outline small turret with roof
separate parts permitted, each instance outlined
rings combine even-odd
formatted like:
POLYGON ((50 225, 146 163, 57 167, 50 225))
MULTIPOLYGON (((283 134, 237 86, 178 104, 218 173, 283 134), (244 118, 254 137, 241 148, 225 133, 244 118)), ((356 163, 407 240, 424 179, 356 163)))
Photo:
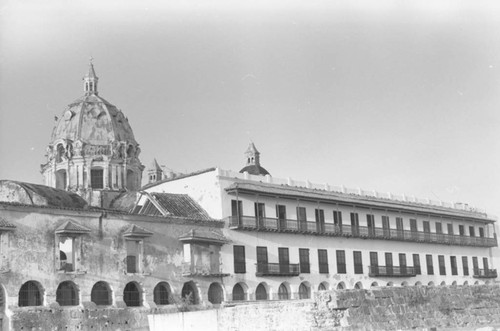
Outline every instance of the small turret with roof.
POLYGON ((260 165, 260 152, 256 148, 253 142, 250 142, 249 146, 245 152, 246 162, 246 166, 240 170, 240 174, 246 172, 252 175, 260 175, 264 176, 266 175, 270 175, 269 172, 260 165))

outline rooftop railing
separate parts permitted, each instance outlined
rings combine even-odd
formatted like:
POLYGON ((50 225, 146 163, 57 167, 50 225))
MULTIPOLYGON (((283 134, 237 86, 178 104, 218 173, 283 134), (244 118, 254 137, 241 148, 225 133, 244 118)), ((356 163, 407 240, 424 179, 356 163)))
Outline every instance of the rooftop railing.
POLYGON ((407 241, 427 243, 467 246, 494 247, 498 245, 496 237, 476 237, 426 232, 422 231, 400 230, 388 228, 372 227, 361 226, 357 227, 346 225, 341 226, 330 223, 320 223, 301 220, 297 220, 270 218, 257 218, 254 216, 229 216, 228 220, 230 228, 235 229, 282 232, 303 233, 308 233, 318 235, 352 237, 356 238, 407 241))
POLYGON ((372 277, 412 277, 416 276, 416 272, 414 267, 404 266, 369 266, 369 276, 372 277))
POLYGON ((300 269, 299 264, 291 264, 269 263, 256 263, 257 269, 256 276, 298 276, 300 273, 300 269))

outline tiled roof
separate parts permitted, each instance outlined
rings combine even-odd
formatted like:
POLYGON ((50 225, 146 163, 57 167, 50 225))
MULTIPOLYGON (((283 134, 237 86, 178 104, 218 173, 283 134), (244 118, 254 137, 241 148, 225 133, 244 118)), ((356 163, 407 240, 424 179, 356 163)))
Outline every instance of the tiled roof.
POLYGON ((236 182, 226 188, 227 192, 235 191, 242 192, 264 192, 270 194, 316 200, 331 201, 338 203, 344 203, 352 205, 356 205, 389 209, 398 209, 421 213, 443 215, 480 220, 488 222, 495 222, 485 214, 425 204, 407 201, 392 200, 388 199, 364 196, 353 194, 314 189, 284 185, 255 182, 236 182))
POLYGON ((115 210, 126 212, 131 212, 137 200, 137 197, 139 193, 136 191, 128 191, 126 192, 120 193, 111 203, 109 208, 115 210))
POLYGON ((59 207, 81 209, 88 208, 88 204, 85 200, 75 193, 70 192, 42 185, 21 182, 9 180, 0 180, 0 201, 5 202, 24 204, 39 206, 59 207))
POLYGON ((199 241, 215 243, 219 243, 223 244, 228 242, 227 238, 221 233, 218 233, 210 230, 198 229, 193 229, 188 232, 180 236, 179 235, 179 240, 188 242, 193 241, 199 241))
MULTIPOLYGON (((160 206, 169 215, 193 219, 206 220, 212 220, 206 211, 195 201, 189 196, 184 194, 156 193, 153 192, 149 194, 160 206)), ((154 216, 160 213, 156 208, 148 208, 151 206, 145 204, 145 206, 137 214, 141 214, 154 216)))
POLYGON ((266 169, 259 165, 248 165, 241 169, 240 172, 241 173, 247 172, 252 175, 268 175, 269 173, 266 169))
POLYGON ((0 229, 15 229, 16 227, 15 225, 7 221, 3 218, 0 217, 0 229))
POLYGON ((71 220, 67 220, 66 222, 57 228, 55 232, 58 233, 82 233, 80 234, 92 232, 91 231, 91 230, 71 220))
POLYGON ((154 233, 144 228, 134 224, 132 224, 124 231, 123 235, 126 237, 136 237, 140 238, 152 236, 154 233))

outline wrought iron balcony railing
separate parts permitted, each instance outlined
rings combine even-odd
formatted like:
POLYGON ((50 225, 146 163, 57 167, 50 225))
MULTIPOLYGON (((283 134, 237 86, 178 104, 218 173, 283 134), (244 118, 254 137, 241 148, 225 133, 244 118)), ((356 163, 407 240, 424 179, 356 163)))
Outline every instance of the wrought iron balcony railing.
POLYGON ((256 276, 298 276, 300 273, 300 269, 299 264, 290 264, 268 263, 256 263, 257 269, 256 276))
POLYGON ((372 277, 412 277, 416 276, 416 272, 414 267, 406 266, 405 267, 399 266, 369 266, 369 276, 372 277))
POLYGON ((233 229, 284 232, 309 233, 323 235, 390 240, 419 242, 452 245, 469 246, 492 247, 498 246, 496 236, 492 237, 476 237, 435 233, 420 231, 401 230, 386 228, 360 226, 355 228, 349 225, 340 226, 330 223, 318 223, 314 222, 272 218, 257 218, 254 216, 228 216, 229 226, 233 229))
POLYGON ((473 277, 476 278, 497 278, 497 270, 495 269, 474 269, 474 272, 473 277))

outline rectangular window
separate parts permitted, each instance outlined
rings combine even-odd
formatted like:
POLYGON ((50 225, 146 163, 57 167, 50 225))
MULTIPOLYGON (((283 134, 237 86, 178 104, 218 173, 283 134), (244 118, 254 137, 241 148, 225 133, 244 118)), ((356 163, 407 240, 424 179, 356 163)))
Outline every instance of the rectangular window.
POLYGON ((238 200, 231 200, 231 225, 238 226, 238 225, 242 225, 241 222, 243 222, 242 218, 243 212, 242 205, 242 201, 238 200))
POLYGON ((423 226, 424 236, 425 240, 429 241, 430 239, 430 222, 428 221, 423 221, 423 226))
POLYGON ((320 233, 324 232, 325 225, 325 221, 324 210, 322 209, 315 209, 316 231, 320 233))
POLYGON ((300 269, 300 273, 310 273, 310 266, 309 253, 309 249, 300 248, 299 251, 299 257, 300 269))
POLYGON ((454 234, 453 225, 452 223, 448 223, 447 226, 447 230, 449 235, 453 235, 454 234))
POLYGON ((420 261, 419 254, 413 254, 413 264, 415 271, 416 274, 419 275, 421 274, 421 266, 420 261))
POLYGON ((403 222, 403 218, 400 217, 396 217, 396 226, 397 234, 398 238, 404 238, 404 231, 403 222))
POLYGON ((427 274, 430 275, 434 275, 433 264, 433 260, 432 255, 426 255, 426 260, 427 274))
POLYGON ((438 259, 439 271, 440 275, 446 275, 446 272, 445 259, 443 255, 438 255, 438 259))
POLYGON ((354 264, 354 273, 357 274, 363 274, 362 255, 361 251, 355 251, 353 252, 354 264))
POLYGON ((462 258, 463 274, 464 276, 468 276, 469 274, 468 260, 467 256, 463 256, 462 258))
POLYGON ((342 212, 340 211, 333 211, 333 213, 334 225, 338 226, 341 230, 342 226, 342 212))
POLYGON ((319 269, 319 273, 326 274, 330 273, 329 272, 328 257, 327 250, 325 249, 318 249, 318 253, 319 269))
POLYGON ((370 214, 367 214, 366 217, 367 219, 368 235, 374 237, 375 235, 375 224, 374 215, 370 214))
POLYGON ((60 237, 59 242, 59 252, 60 266, 60 270, 65 270, 63 271, 70 272, 75 271, 75 248, 74 239, 70 237, 60 237))
POLYGON ((389 217, 387 216, 382 216, 382 223, 383 233, 384 237, 390 237, 390 224, 389 217))
POLYGON ((463 225, 459 225, 459 234, 460 236, 464 236, 465 234, 465 229, 463 225))
POLYGON ((392 275, 393 273, 393 264, 392 253, 390 253, 386 252, 385 254, 386 270, 388 275, 392 275))
POLYGON ((276 205, 276 216, 278 220, 278 223, 279 229, 285 229, 287 228, 286 213, 286 206, 282 205, 276 205))
POLYGON ((473 267, 473 274, 475 275, 479 275, 479 269, 478 258, 476 257, 472 257, 473 267))
POLYGON ((437 234, 441 234, 443 233, 442 230, 442 223, 438 222, 435 224, 436 228, 436 232, 437 234))
POLYGON ((233 246, 234 266, 234 273, 246 273, 245 249, 245 247, 243 246, 235 245, 233 246))
POLYGON ((456 258, 455 256, 450 256, 451 273, 453 275, 458 275, 457 263, 456 258))
POLYGON ((268 258, 267 247, 258 247, 256 248, 257 258, 257 272, 263 273, 267 273, 268 271, 268 258))
POLYGON ((290 269, 289 264, 289 249, 287 248, 280 247, 279 249, 278 247, 279 259, 279 265, 280 273, 285 274, 289 273, 290 269))
POLYGON ((474 226, 470 226, 469 229, 469 236, 471 237, 475 237, 475 230, 474 226))
POLYGON ((483 264, 484 272, 487 273, 488 273, 489 269, 488 260, 488 258, 484 257, 483 260, 483 264))
POLYGON ((410 227, 411 235, 413 239, 417 239, 418 237, 418 231, 417 220, 415 219, 410 219, 410 227))
POLYGON ((346 266, 345 251, 343 250, 338 250, 336 251, 337 265, 337 273, 342 274, 346 274, 346 266))
POLYGON ((406 255, 407 254, 401 253, 399 255, 399 260, 400 274, 405 275, 407 272, 406 255))
POLYGON ((484 236, 484 229, 483 227, 479 227, 479 237, 483 238, 484 236))
POLYGON ((307 231, 307 223, 306 208, 304 207, 297 207, 297 218, 299 225, 299 230, 302 231, 307 231))
POLYGON ((103 169, 91 169, 91 187, 94 189, 103 189, 104 187, 103 173, 103 169))
POLYGON ((138 273, 139 271, 138 264, 139 260, 140 242, 135 240, 125 240, 126 249, 127 255, 127 273, 138 273))
POLYGON ((378 257, 378 253, 376 252, 370 252, 370 270, 372 274, 377 275, 379 272, 378 257))
POLYGON ((352 235, 357 236, 359 235, 359 217, 358 213, 351 212, 350 214, 351 222, 351 227, 352 235))
POLYGON ((264 224, 265 218, 265 204, 263 203, 255 202, 254 205, 255 215, 258 227, 264 227, 265 223, 264 224))

